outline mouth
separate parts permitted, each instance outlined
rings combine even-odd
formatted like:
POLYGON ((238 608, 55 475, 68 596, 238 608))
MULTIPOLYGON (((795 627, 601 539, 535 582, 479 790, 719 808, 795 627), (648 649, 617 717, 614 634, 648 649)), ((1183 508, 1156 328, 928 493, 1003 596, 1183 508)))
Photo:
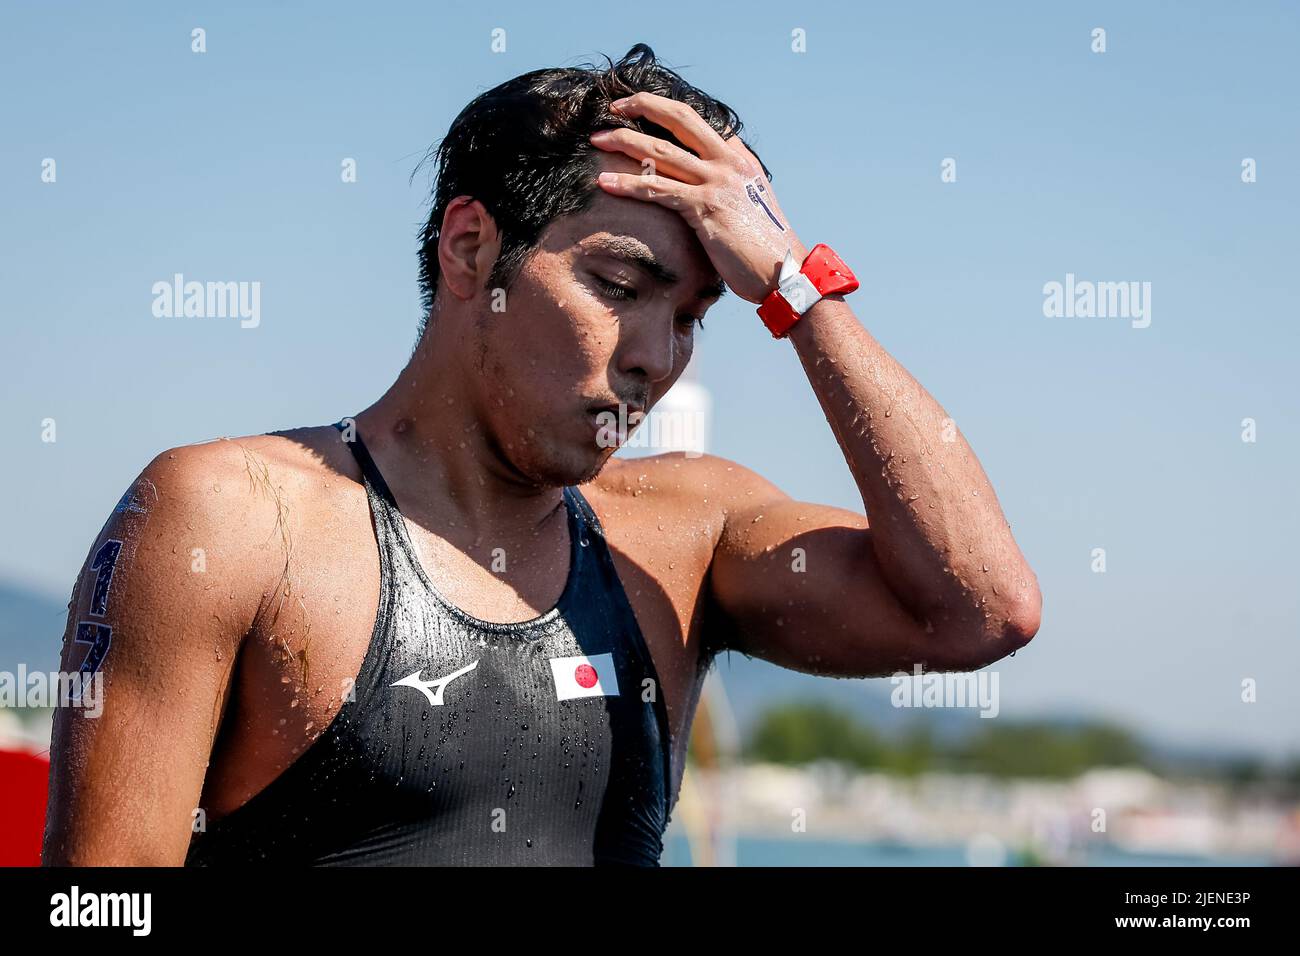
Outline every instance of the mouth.
POLYGON ((629 422, 640 421, 644 416, 644 411, 641 406, 623 403, 607 403, 588 406, 588 413, 593 416, 605 414, 612 414, 616 420, 626 417, 629 422))
POLYGON ((596 443, 601 448, 616 448, 626 443, 632 431, 640 424, 644 417, 644 411, 640 406, 621 403, 603 403, 590 405, 587 410, 587 416, 596 432, 596 443))

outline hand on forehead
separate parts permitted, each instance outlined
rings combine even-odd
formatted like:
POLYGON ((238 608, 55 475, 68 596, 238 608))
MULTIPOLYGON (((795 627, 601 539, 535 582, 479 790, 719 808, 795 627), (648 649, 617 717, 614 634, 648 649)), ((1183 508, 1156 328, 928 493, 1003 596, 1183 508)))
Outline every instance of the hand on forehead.
MULTIPOLYGON (((670 209, 633 199, 611 195, 597 188, 592 204, 585 212, 573 217, 574 238, 580 239, 594 232, 605 232, 635 236, 650 247, 657 257, 672 264, 673 270, 685 275, 688 268, 706 276, 717 275, 695 232, 682 216, 670 209)), ((596 173, 606 171, 637 174, 642 172, 641 163, 623 154, 600 153, 596 173)))

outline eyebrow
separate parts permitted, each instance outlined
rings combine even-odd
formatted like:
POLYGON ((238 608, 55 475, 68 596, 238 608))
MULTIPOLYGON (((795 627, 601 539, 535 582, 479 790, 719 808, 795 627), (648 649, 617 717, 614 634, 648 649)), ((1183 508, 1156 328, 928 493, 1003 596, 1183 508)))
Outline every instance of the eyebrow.
MULTIPOLYGON (((584 251, 610 256, 642 269, 658 282, 665 285, 674 285, 680 281, 680 276, 661 261, 644 242, 629 236, 601 236, 583 243, 584 251)), ((726 294, 725 282, 719 277, 697 290, 697 297, 703 299, 717 299, 726 294)))

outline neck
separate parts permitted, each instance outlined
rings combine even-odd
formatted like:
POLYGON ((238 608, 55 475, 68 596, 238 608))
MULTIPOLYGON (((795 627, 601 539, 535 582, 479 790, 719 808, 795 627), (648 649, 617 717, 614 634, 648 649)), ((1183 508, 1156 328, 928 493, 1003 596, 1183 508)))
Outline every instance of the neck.
POLYGON ((465 540, 490 536, 504 537, 509 530, 532 533, 564 506, 561 488, 539 486, 517 471, 504 457, 492 436, 486 433, 480 412, 466 384, 467 371, 456 359, 464 350, 464 342, 438 342, 437 333, 452 323, 431 323, 410 361, 383 396, 356 417, 357 429, 407 516, 423 526, 440 531, 445 537, 465 540))

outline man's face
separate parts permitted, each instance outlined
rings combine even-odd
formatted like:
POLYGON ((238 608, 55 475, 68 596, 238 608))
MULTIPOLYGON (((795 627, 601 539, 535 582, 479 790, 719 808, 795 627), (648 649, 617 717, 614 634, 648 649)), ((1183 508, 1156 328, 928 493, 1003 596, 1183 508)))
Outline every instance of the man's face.
MULTIPOLYGON (((543 485, 579 484, 595 476, 615 449, 606 426, 624 404, 624 419, 635 425, 678 379, 691 357, 696 323, 720 293, 721 281, 690 226, 674 211, 648 202, 611 196, 598 189, 592 206, 583 213, 558 219, 548 226, 508 293, 505 311, 491 312, 491 292, 477 322, 472 360, 478 372, 479 409, 500 453, 524 476, 543 485)), ((601 154, 600 170, 640 173, 639 164, 621 155, 601 154)))

